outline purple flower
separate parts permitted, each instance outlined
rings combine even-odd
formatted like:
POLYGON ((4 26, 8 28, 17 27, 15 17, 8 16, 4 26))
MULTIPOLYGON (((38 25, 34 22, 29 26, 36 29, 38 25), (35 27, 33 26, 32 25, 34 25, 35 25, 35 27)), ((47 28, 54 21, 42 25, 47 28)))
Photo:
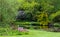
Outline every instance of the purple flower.
POLYGON ((18 31, 23 31, 24 30, 23 27, 18 27, 18 31))
POLYGON ((18 27, 18 31, 23 32, 28 32, 28 30, 23 28, 24 27, 18 27))

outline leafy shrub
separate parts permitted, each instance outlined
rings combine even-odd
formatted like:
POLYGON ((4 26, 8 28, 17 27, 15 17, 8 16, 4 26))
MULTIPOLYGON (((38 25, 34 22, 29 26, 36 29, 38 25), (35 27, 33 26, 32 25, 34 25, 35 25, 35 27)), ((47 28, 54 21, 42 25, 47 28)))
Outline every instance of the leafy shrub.
POLYGON ((6 36, 10 35, 8 36, 17 35, 28 35, 29 34, 28 30, 22 31, 22 32, 17 29, 18 30, 13 30, 9 27, 5 27, 5 28, 0 27, 0 36, 4 36, 2 35, 6 36))
POLYGON ((60 23, 54 23, 55 28, 56 27, 60 27, 60 23))

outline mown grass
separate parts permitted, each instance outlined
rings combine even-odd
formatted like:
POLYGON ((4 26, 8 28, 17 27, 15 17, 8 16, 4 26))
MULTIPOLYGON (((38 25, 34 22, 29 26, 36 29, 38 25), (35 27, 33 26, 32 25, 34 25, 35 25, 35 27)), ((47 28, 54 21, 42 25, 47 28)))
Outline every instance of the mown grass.
POLYGON ((38 30, 28 30, 30 31, 29 34, 30 35, 24 35, 12 36, 0 36, 1 37, 60 37, 60 32, 50 32, 38 30))

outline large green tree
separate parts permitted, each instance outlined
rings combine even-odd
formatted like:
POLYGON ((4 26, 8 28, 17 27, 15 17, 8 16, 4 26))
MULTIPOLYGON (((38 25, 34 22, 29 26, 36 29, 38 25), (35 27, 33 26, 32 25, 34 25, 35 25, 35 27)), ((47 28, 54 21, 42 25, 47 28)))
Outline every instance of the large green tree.
POLYGON ((1 17, 0 18, 1 18, 0 21, 2 18, 2 22, 7 23, 9 23, 15 21, 16 13, 17 15, 18 4, 16 0, 0 0, 0 13, 1 17))

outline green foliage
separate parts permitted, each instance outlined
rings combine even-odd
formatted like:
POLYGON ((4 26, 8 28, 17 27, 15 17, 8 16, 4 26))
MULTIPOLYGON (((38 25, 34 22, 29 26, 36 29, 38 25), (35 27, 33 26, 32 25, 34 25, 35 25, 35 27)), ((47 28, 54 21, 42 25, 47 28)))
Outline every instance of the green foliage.
POLYGON ((59 27, 60 29, 60 23, 54 23, 54 24, 55 27, 59 27))
POLYGON ((51 21, 56 17, 60 15, 60 11, 56 11, 58 12, 51 14, 49 18, 51 21))
POLYGON ((10 22, 15 21, 15 19, 19 6, 18 2, 15 0, 2 0, 1 2, 2 4, 0 8, 1 8, 1 12, 0 12, 3 16, 3 22, 10 22))
POLYGON ((47 25, 49 21, 48 16, 48 14, 44 12, 38 13, 40 12, 35 13, 38 14, 36 16, 38 23, 39 21, 41 25, 42 24, 47 25))
POLYGON ((30 33, 28 32, 21 32, 17 30, 12 30, 11 28, 7 27, 4 28, 0 27, 0 36, 10 36, 21 35, 25 35, 30 33))
MULTIPOLYGON (((41 0, 36 1, 36 0, 29 1, 27 0, 28 1, 24 0, 25 1, 21 0, 1 0, 4 1, 0 3, 2 3, 1 8, 4 8, 0 10, 3 10, 1 12, 4 18, 5 23, 6 22, 8 21, 12 21, 13 20, 14 21, 16 19, 14 19, 17 13, 17 10, 19 7, 23 9, 27 12, 28 10, 31 14, 31 11, 33 15, 35 12, 35 15, 38 11, 39 8, 39 10, 42 9, 40 12, 43 11, 45 12, 50 11, 55 8, 54 7, 54 6, 49 4, 48 2, 50 1, 45 0, 47 1, 41 0), (37 1, 41 1, 39 2, 37 1), (3 4, 3 2, 4 2, 4 3, 3 4), (40 7, 41 7, 42 8, 40 8, 40 7), (36 10, 35 11, 35 9, 36 9, 36 10), (10 19, 11 19, 12 20, 10 20, 10 19)), ((33 18, 35 16, 36 17, 34 14, 33 18)))
MULTIPOLYGON (((25 20, 22 22, 23 24, 28 24, 29 25, 30 24, 31 26, 31 23, 23 23, 24 22, 28 21, 31 22, 30 20, 33 20, 34 22, 40 22, 37 24, 48 25, 48 23, 53 21, 54 23, 53 19, 56 19, 54 18, 60 15, 60 1, 58 0, 1 0, 3 1, 0 0, 0 23, 1 25, 4 24, 8 24, 13 22, 14 24, 16 20, 16 16, 18 15, 18 10, 19 8, 24 10, 25 15, 26 13, 26 18, 27 18, 29 19, 25 20), (31 15, 32 15, 32 16, 31 17, 31 15), (1 22, 2 22, 2 23, 1 24, 1 22)), ((22 25, 21 24, 21 23, 19 23, 18 24, 22 25)), ((21 20, 19 21, 21 22, 21 20)), ((37 23, 35 23, 35 24, 36 24, 37 23)), ((4 26, 5 26, 6 25, 4 25, 4 26)))

